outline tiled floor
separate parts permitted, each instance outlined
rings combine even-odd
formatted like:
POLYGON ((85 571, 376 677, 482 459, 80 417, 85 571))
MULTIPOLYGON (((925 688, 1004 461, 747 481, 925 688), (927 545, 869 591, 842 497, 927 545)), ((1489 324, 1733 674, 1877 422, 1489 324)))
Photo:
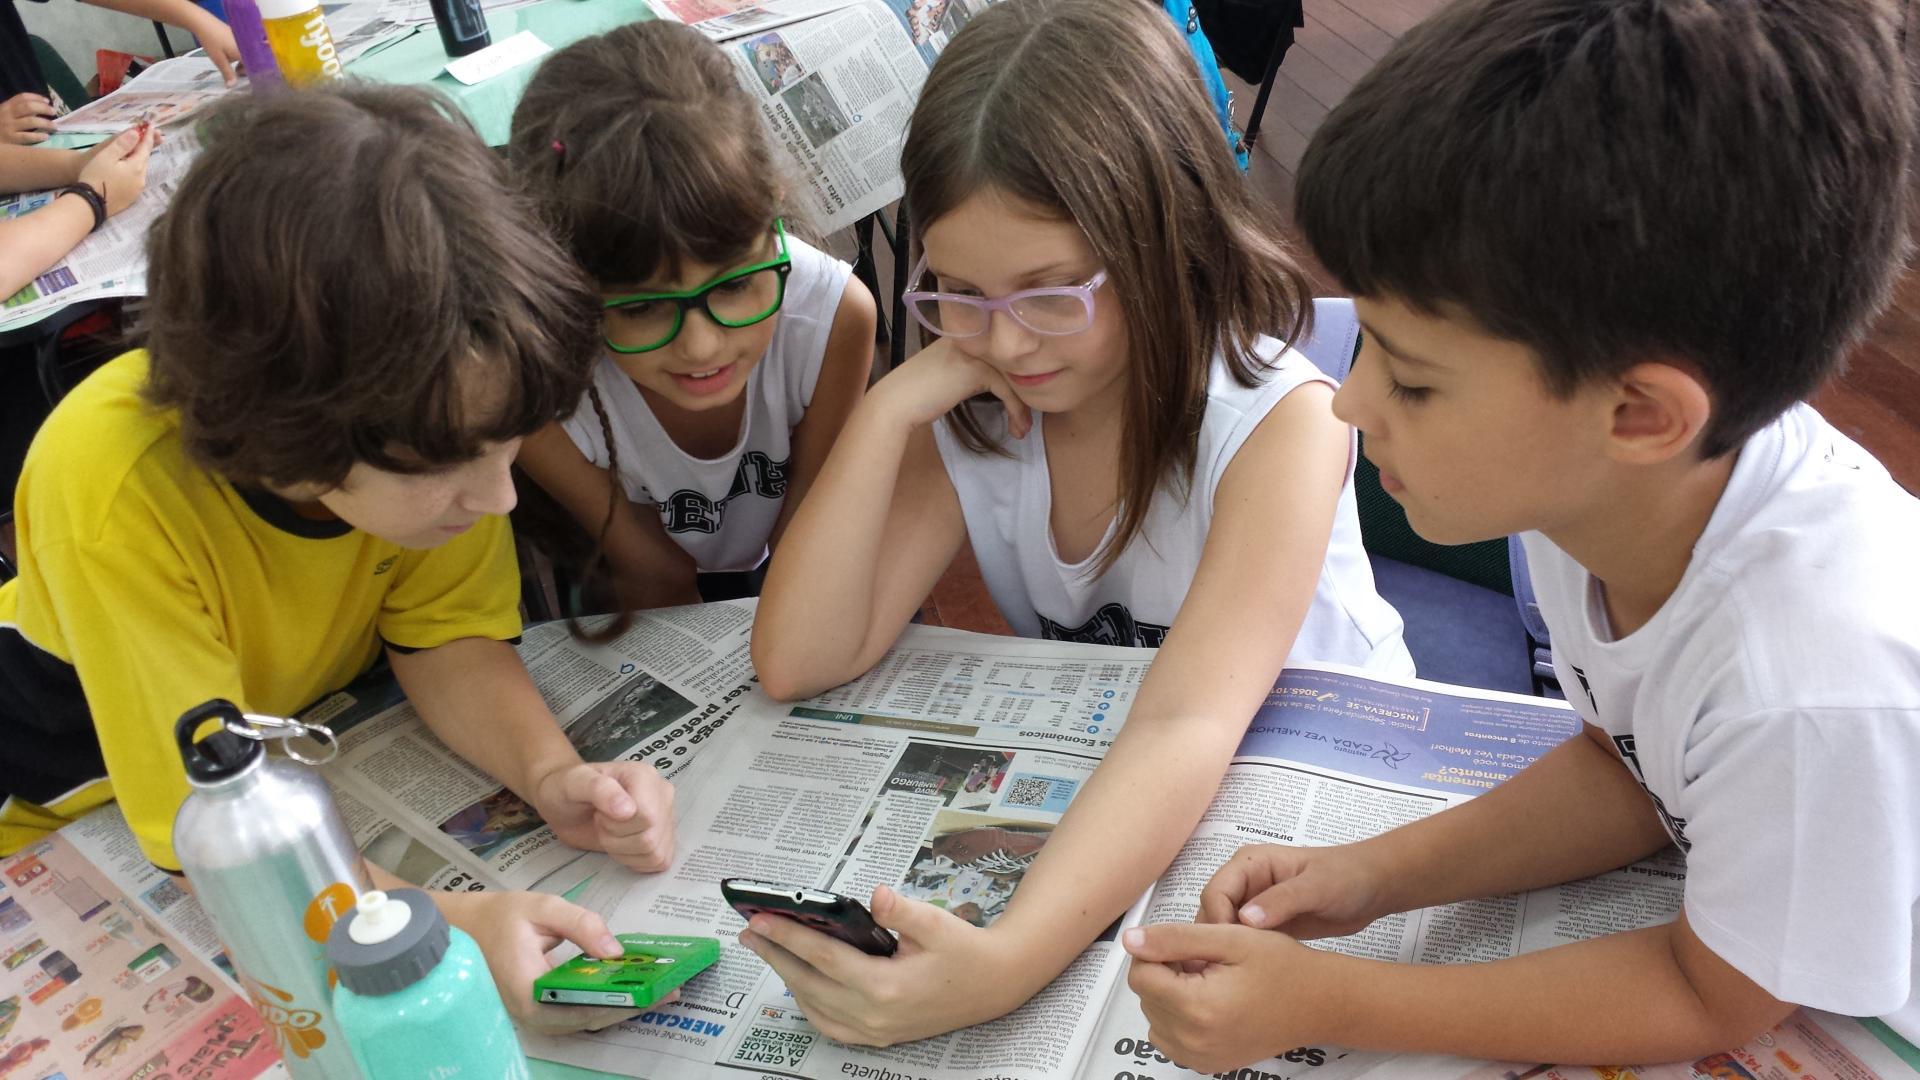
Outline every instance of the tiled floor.
MULTIPOLYGON (((1259 134, 1249 180, 1283 211, 1291 205, 1293 172, 1316 126, 1405 30, 1441 6, 1441 0, 1305 0, 1306 22, 1281 68, 1259 134)), ((1878 456, 1906 488, 1920 493, 1920 272, 1910 271, 1899 285, 1895 301, 1851 360, 1847 372, 1817 396, 1814 403, 1829 420, 1878 456)), ((972 556, 964 553, 937 587, 921 617, 928 622, 988 632, 1008 632, 985 590, 972 556)), ((1243 122, 1251 108, 1255 89, 1228 73, 1243 122)), ((1338 291, 1322 274, 1321 293, 1338 291)), ((1911 44, 1920 49, 1920 35, 1911 44)))

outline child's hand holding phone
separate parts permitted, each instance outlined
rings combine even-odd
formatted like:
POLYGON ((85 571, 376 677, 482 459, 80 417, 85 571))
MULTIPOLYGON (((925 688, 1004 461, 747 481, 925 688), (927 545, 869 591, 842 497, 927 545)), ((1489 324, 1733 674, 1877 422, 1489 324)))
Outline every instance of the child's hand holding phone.
POLYGON ((721 892, 728 902, 745 920, 762 913, 784 916, 832 936, 874 956, 892 956, 899 948, 896 939, 876 923, 864 905, 856 899, 825 891, 742 878, 732 878, 721 881, 721 892))

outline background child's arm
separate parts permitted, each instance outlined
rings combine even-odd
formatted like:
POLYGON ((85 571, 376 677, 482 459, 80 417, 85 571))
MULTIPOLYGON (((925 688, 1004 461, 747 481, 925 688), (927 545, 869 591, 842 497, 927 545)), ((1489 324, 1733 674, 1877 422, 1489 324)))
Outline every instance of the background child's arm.
POLYGON ((875 901, 876 918, 903 934, 903 955, 879 961, 799 927, 754 921, 755 944, 785 978, 813 1022, 834 1039, 889 1045, 997 1017, 1023 1003, 1057 975, 1165 869, 1206 808, 1250 717, 1270 690, 1308 609, 1320 573, 1344 476, 1349 435, 1330 413, 1330 389, 1311 383, 1284 397, 1244 445, 1220 484, 1203 556, 1182 608, 1112 749, 1075 800, 999 921, 982 931, 936 908, 883 892, 875 901))
MULTIPOLYGON (((617 597, 623 607, 634 610, 699 602, 694 558, 670 539, 653 510, 633 503, 621 489, 615 498, 614 514, 605 536, 605 554, 617 597)), ((517 462, 540 486, 569 512, 592 539, 598 537, 607 512, 610 488, 616 484, 609 471, 588 462, 559 424, 551 424, 524 440, 517 462)))
MULTIPOLYGON (((134 128, 122 133, 90 154, 0 145, 0 179, 8 191, 34 190, 79 182, 88 184, 103 195, 109 215, 117 213, 135 200, 144 186, 148 156, 158 137, 151 128, 134 128)), ((0 222, 0 299, 10 296, 65 257, 93 229, 94 217, 90 206, 78 196, 67 195, 25 215, 0 222)))
POLYGON ((1796 1006, 1777 1000, 1702 944, 1683 915, 1673 923, 1560 946, 1497 962, 1420 966, 1361 959, 1306 947, 1287 935, 1240 926, 1164 924, 1128 933, 1126 945, 1135 958, 1129 981, 1142 998, 1154 1044, 1182 1065, 1210 1072, 1234 1068, 1301 1045, 1330 1043, 1352 1049, 1443 1053, 1510 1061, 1600 1065, 1687 1060, 1732 1047, 1782 1021, 1796 1006))
POLYGON ((44 149, 0 143, 0 193, 8 194, 48 189, 76 182, 90 154, 80 150, 44 149))
POLYGON ((794 427, 784 503, 769 540, 769 547, 777 547, 790 521, 825 464, 830 451, 866 389, 872 371, 876 309, 871 294, 857 277, 849 277, 834 319, 812 397, 800 422, 794 427))
POLYGON ((1023 435, 1027 417, 1005 381, 983 363, 967 359, 939 340, 880 381, 857 405, 803 503, 797 508, 770 567, 756 615, 752 638, 753 659, 764 689, 779 700, 803 697, 849 681, 868 670, 895 641, 965 540, 965 527, 957 496, 943 466, 929 426, 956 404, 982 391, 994 392, 1009 404, 1023 435))
POLYGON ((653 871, 668 865, 672 854, 672 787, 648 764, 636 762, 584 763, 555 720, 511 645, 486 638, 465 638, 415 652, 387 651, 395 676, 428 727, 457 754, 497 779, 535 809, 563 842, 578 848, 603 850, 634 870, 653 871))

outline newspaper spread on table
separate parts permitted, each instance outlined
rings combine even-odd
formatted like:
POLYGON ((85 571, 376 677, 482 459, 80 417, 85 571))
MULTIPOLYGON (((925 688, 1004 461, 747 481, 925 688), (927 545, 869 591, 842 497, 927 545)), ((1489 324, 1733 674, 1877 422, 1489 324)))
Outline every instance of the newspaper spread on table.
MULTIPOLYGON (((390 678, 376 678, 323 700, 302 714, 305 720, 328 723, 339 739, 339 754, 324 771, 356 843, 371 861, 418 885, 445 890, 531 889, 561 894, 614 862, 601 853, 584 853, 561 843, 527 803, 444 746, 424 725, 390 678)), ((649 763, 684 787, 686 770, 747 697, 753 678, 747 640, 753 608, 750 602, 672 608, 639 616, 627 633, 604 645, 575 640, 562 623, 530 626, 517 650, 573 745, 588 762, 627 759, 649 763)))
MULTIPOLYGON (((652 1080, 728 1075, 906 1080, 1192 1077, 1158 1055, 1126 980, 1117 931, 1144 921, 1190 920, 1201 886, 1244 843, 1332 844, 1363 838, 1456 804, 1508 777, 1580 728, 1576 716, 1559 703, 1417 682, 1387 683, 1339 668, 1290 669, 1255 718, 1207 814, 1172 866, 1139 903, 1033 1001, 998 1021, 882 1051, 841 1046, 815 1032, 772 971, 736 941, 742 922, 720 899, 718 880, 739 875, 865 896, 882 883, 984 926, 995 920, 1122 724, 1153 652, 1005 638, 914 626, 872 672, 847 686, 790 707, 751 693, 694 784, 681 783, 678 856, 670 870, 653 876, 606 869, 580 895, 618 930, 716 935, 724 942, 721 963, 683 987, 681 1000, 603 1032, 527 1041, 535 1056, 652 1080)), ((1684 866, 1671 853, 1611 874, 1542 891, 1395 915, 1351 936, 1314 944, 1358 955, 1433 963, 1484 960, 1666 920, 1678 909, 1684 866)), ((1762 1059, 1787 1046, 1806 1076, 1859 1078, 1913 1074, 1856 1021, 1802 1013, 1739 1054, 1762 1059)), ((1364 1055, 1333 1047, 1302 1047, 1233 1075, 1237 1079, 1547 1075, 1547 1071, 1448 1059, 1364 1055)))
POLYGON ((955 32, 987 6, 988 0, 862 0, 834 3, 812 0, 736 5, 729 0, 653 0, 657 11, 693 24, 725 42, 742 84, 755 96, 774 142, 809 185, 816 225, 824 232, 836 231, 900 198, 903 188, 898 162, 907 122, 930 67, 955 32))
POLYGON ((159 61, 116 90, 56 119, 55 127, 59 132, 113 134, 146 120, 163 128, 178 122, 230 90, 212 60, 203 55, 190 55, 159 61))

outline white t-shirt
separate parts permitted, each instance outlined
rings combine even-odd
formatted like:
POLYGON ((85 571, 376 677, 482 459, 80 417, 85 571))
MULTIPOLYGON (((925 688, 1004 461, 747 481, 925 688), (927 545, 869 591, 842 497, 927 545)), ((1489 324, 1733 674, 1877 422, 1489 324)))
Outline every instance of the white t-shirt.
POLYGON ((1909 1041, 1920 1039, 1920 659, 1920 502, 1900 489, 1877 461, 1802 404, 1748 440, 1676 591, 1647 624, 1622 639, 1611 634, 1601 587, 1578 563, 1538 533, 1524 536, 1532 581, 1551 632, 1554 661, 1568 698, 1585 719, 1606 730, 1688 856, 1685 908, 1691 927, 1715 953, 1780 1000, 1850 1015, 1880 1015, 1909 1041))
MULTIPOLYGON (((762 562, 787 493, 792 431, 810 405, 834 319, 851 271, 851 266, 789 235, 788 244, 792 265, 774 334, 765 356, 749 375, 744 393, 747 403, 737 444, 717 459, 697 458, 682 450, 662 428, 635 384, 607 354, 594 365, 593 380, 609 412, 623 488, 634 502, 655 507, 669 537, 692 556, 701 572, 752 570, 762 562)), ((609 466, 601 426, 591 403, 583 399, 578 411, 562 425, 579 451, 598 468, 609 466)))
MULTIPOLYGON (((983 427, 1011 451, 1012 457, 969 452, 944 421, 933 425, 939 450, 962 507, 969 539, 992 598, 1012 628, 1022 636, 1129 646, 1159 647, 1186 595, 1209 532, 1216 489, 1238 450, 1276 403, 1304 382, 1328 381, 1309 360, 1272 339, 1262 339, 1256 352, 1274 365, 1260 387, 1240 387, 1221 362, 1215 364, 1199 436, 1191 494, 1185 499, 1165 484, 1154 497, 1140 532, 1104 574, 1092 576, 1098 552, 1075 564, 1064 563, 1056 552, 1050 527, 1051 489, 1040 414, 1025 440, 1007 439, 1003 411, 982 410, 983 427)), ((1399 614, 1376 593, 1355 510, 1350 458, 1329 545, 1309 609, 1287 662, 1336 661, 1401 676, 1414 673, 1399 614)))

